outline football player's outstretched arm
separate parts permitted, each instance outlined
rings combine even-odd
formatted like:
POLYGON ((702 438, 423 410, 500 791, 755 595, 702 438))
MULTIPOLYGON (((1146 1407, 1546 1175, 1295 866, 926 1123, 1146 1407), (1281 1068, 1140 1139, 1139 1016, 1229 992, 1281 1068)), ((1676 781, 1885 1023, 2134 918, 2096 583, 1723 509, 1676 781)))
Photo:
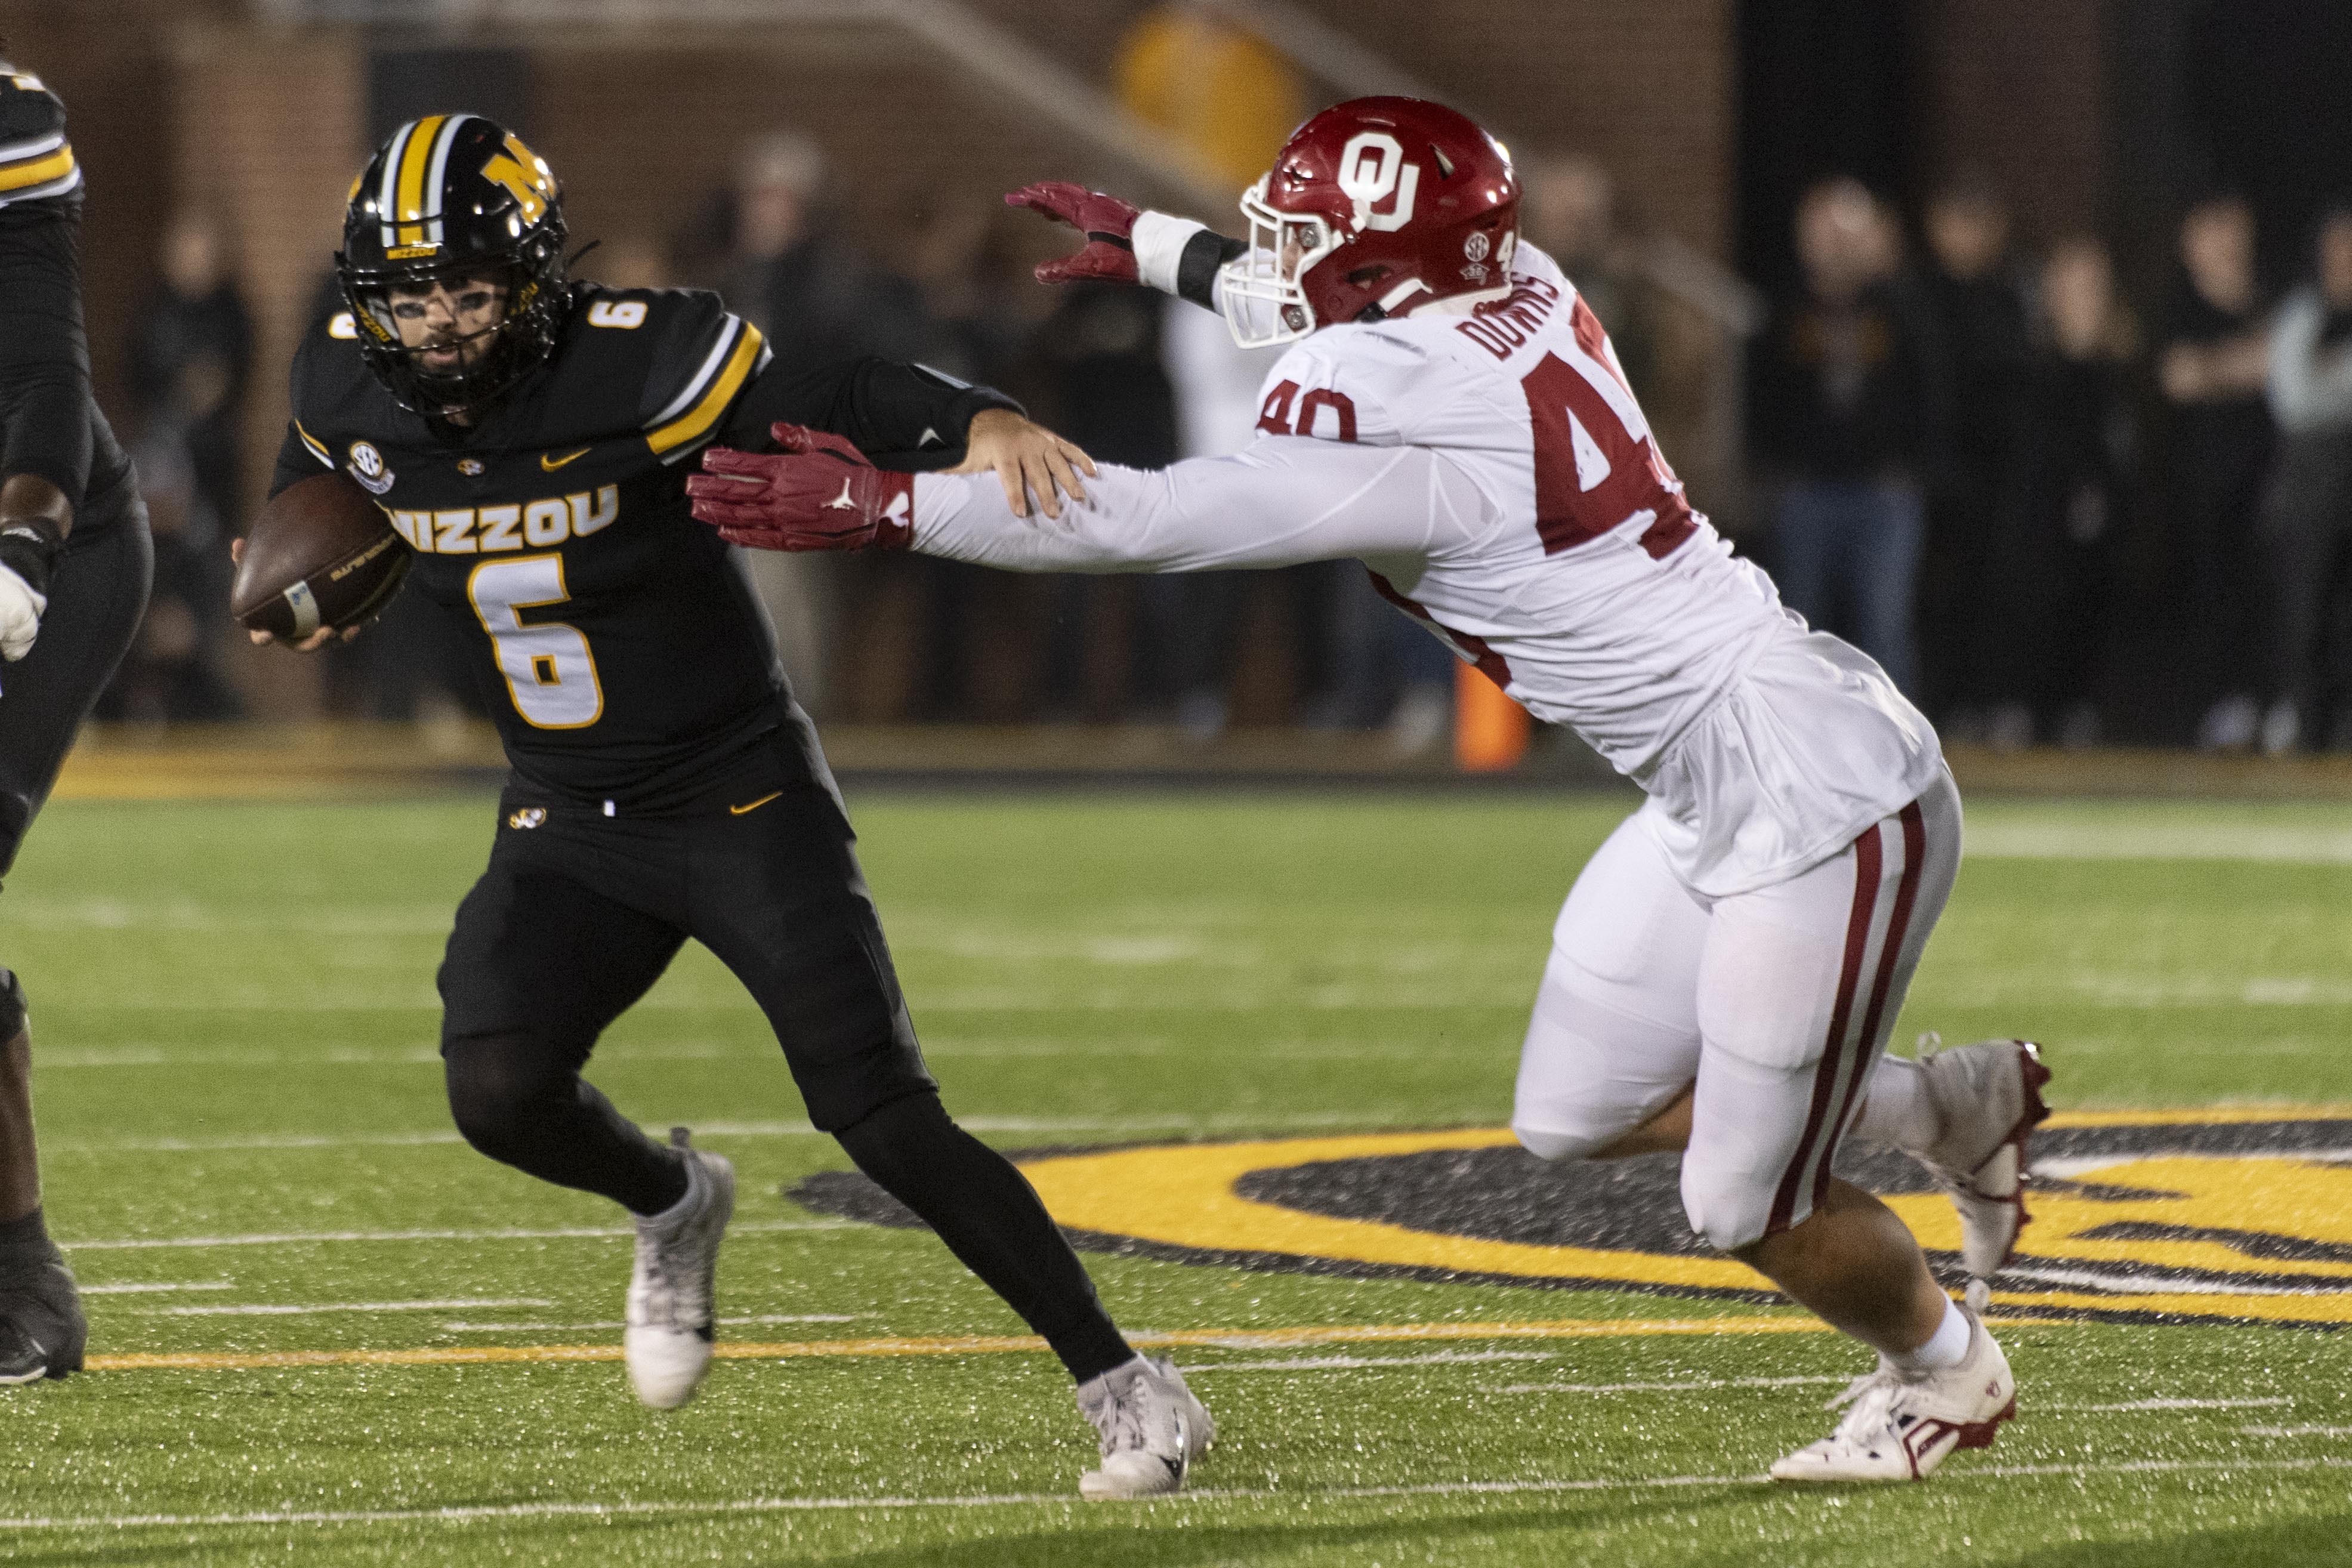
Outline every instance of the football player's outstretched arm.
POLYGON ((1433 557, 1476 541, 1495 526, 1493 508, 1466 472, 1441 454, 1424 447, 1357 446, 1302 437, 1268 437, 1234 457, 1193 459, 1151 472, 1105 465, 1055 522, 1016 517, 996 487, 975 476, 889 474, 866 466, 843 443, 780 426, 780 455, 712 451, 688 483, 697 515, 739 544, 784 550, 898 548, 1019 571, 1155 572, 1279 566, 1319 560, 1371 556, 1433 557))
POLYGON ((1043 283, 1096 280, 1134 283, 1155 288, 1212 310, 1217 310, 1216 281, 1221 268, 1246 250, 1245 242, 1223 236, 1195 221, 1139 208, 1122 199, 1066 182, 1040 182, 1006 195, 1006 205, 1031 208, 1051 220, 1076 228, 1087 242, 1078 252, 1036 266, 1034 275, 1043 283))
POLYGON ((952 468, 959 472, 994 472, 1011 506, 1025 513, 1030 491, 1048 516, 1059 515, 1059 496, 1084 493, 1076 472, 1094 472, 1093 460, 1076 446, 1028 420, 1018 404, 990 387, 964 383, 925 366, 870 358, 788 374, 772 365, 747 385, 721 429, 719 445, 758 450, 772 446, 767 432, 777 423, 812 427, 845 437, 879 467, 910 472, 952 468))

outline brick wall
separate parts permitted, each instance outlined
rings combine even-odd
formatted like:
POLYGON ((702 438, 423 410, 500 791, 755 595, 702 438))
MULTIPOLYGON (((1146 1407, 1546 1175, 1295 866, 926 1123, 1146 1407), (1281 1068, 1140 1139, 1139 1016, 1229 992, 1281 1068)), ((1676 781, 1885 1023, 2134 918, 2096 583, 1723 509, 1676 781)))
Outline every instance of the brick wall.
POLYGON ((2106 180, 2105 47, 2108 0, 1922 0, 1924 78, 1929 100, 1924 127, 1929 180, 1961 167, 1981 171, 2007 195, 2018 213, 2021 239, 2041 243, 2100 223, 2106 180))

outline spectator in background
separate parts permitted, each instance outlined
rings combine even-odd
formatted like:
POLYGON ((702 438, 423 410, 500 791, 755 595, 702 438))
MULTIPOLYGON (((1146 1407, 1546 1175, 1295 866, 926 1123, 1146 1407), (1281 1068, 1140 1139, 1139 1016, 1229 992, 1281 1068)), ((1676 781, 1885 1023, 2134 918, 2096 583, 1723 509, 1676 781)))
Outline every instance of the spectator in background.
POLYGON ((826 165, 816 142, 794 131, 776 131, 751 141, 739 160, 733 199, 733 252, 720 290, 732 309, 760 327, 781 362, 815 366, 868 355, 919 360, 930 346, 930 331, 916 285, 879 271, 832 234, 818 218, 826 165))
MULTIPOLYGON (((782 363, 818 366, 867 355, 921 361, 934 340, 916 284, 884 274, 834 236, 821 216, 826 163, 819 144, 798 131, 776 130, 751 140, 739 156, 734 184, 725 202, 732 241, 717 285, 730 308, 761 329, 782 363)), ((746 568, 776 631, 779 651, 799 700, 820 718, 832 712, 836 697, 830 668, 845 592, 866 598, 903 563, 845 562, 759 551, 746 557, 746 568)))
POLYGON ((1939 384, 1927 331, 1889 285, 1891 225, 1879 202, 1856 180, 1836 177, 1818 183, 1801 197, 1795 222, 1801 285, 1780 300, 1752 350, 1748 431, 1754 465, 1779 493, 1772 513, 1778 578, 1785 602, 1813 623, 1844 636, 1871 654, 1906 694, 1917 691, 1912 613, 1922 531, 1922 486, 1941 451, 1943 423, 1939 384))
MULTIPOLYGON (((1055 429, 1100 460, 1142 468, 1163 468, 1178 458, 1176 401, 1162 361, 1160 298, 1148 291, 1112 285, 1079 285, 1070 289, 1039 331, 1035 351, 1048 372, 1055 429)), ((1125 584, 1097 574, 1067 574, 1051 579, 1042 700, 1054 719, 1116 718, 1129 685, 1119 645, 1132 643, 1111 625, 1134 597, 1125 584)), ((1222 637, 1206 637, 1156 652, 1175 667, 1143 670, 1146 688, 1213 693, 1222 687, 1189 661, 1222 645, 1222 637)), ((1221 706, 1209 732, 1223 727, 1221 706)))
POLYGON ((146 725, 235 719, 242 714, 242 703, 219 669, 218 654, 226 630, 230 573, 225 529, 205 491, 189 447, 172 425, 158 419, 131 450, 141 493, 146 502, 154 542, 154 583, 138 633, 94 713, 100 719, 146 725))
POLYGON ((2111 610, 2121 593, 2120 543, 2130 521, 2131 481, 2138 458, 2135 328, 2116 298, 2109 256, 2097 239, 2079 236, 2058 244, 2040 270, 2035 341, 2022 386, 2017 456, 2016 547, 1987 605, 1976 608, 2012 654, 2001 663, 1991 735, 1996 744, 2021 743, 2034 733, 2074 749, 2096 743, 2102 728, 2095 696, 2102 661, 2111 642, 2111 610))
POLYGON ((220 225, 205 214, 191 209, 175 214, 163 232, 157 288, 135 315, 130 336, 129 386, 146 444, 163 436, 184 447, 199 501, 218 521, 238 517, 242 502, 240 448, 241 420, 254 351, 252 321, 233 273, 228 245, 220 225))
POLYGON ((2352 205, 2338 204, 2323 215, 2315 238, 2315 275, 2284 300, 2273 323, 2266 397, 2278 429, 2276 454, 2261 517, 2267 593, 2271 703, 2259 736, 2263 751, 2275 754, 2324 737, 2333 750, 2352 745, 2352 713, 2346 710, 2345 656, 2338 614, 2344 608, 2352 533, 2352 205))
POLYGON ((2218 194, 2191 205, 2178 231, 2182 273, 2156 359, 2157 380, 2167 415, 2160 447, 2164 490, 2171 499, 2178 551, 2190 575, 2186 607, 2207 703, 2195 737, 2204 749, 2242 749, 2258 739, 2255 523, 2273 434, 2263 395, 2269 368, 2266 326, 2256 286, 2253 213, 2242 196, 2218 194))
POLYGON ((1122 103, 1146 123, 1168 132, 1223 178, 1236 196, 1263 174, 1306 112, 1305 88, 1297 69, 1284 53, 1209 5, 1176 2, 1150 6, 1126 30, 1114 68, 1115 88, 1122 103))
POLYGON ((1636 397, 1646 408, 1656 401, 1657 338, 1654 298, 1618 226, 1614 184, 1607 171, 1591 158, 1562 154, 1538 154, 1518 162, 1522 184, 1522 231, 1526 238, 1557 261, 1608 334, 1636 397))
POLYGON ((154 584, 142 628, 99 710, 100 716, 152 724, 235 717, 241 705, 217 668, 217 648, 226 633, 229 573, 225 532, 242 510, 240 426, 253 355, 253 325, 234 276, 225 232, 209 216, 189 208, 173 216, 163 235, 157 286, 132 320, 128 346, 128 382, 141 432, 133 450, 155 537, 154 584))
POLYGON ((1997 700, 2005 687, 2013 697, 2017 682, 2001 663, 2015 641, 1985 607, 2016 574, 2015 460, 2029 353, 2025 293, 2011 254, 2011 217, 2005 204, 1988 184, 1965 177, 1945 184, 1926 205, 1923 225, 1927 253, 1918 280, 1923 302, 1933 320, 1945 383, 1940 401, 1950 413, 1946 459, 1930 477, 1919 595, 1920 680, 1930 713, 1948 738, 2015 747, 2031 739, 2031 711, 2023 702, 1997 700))
MULTIPOLYGON (((1386 633, 1366 636, 1379 605, 1359 572, 1320 563, 1263 574, 1201 574, 1137 584, 1144 628, 1139 686, 1148 700, 1172 700, 1178 726, 1190 737, 1205 741, 1223 732, 1231 715, 1233 681, 1254 597, 1272 594, 1286 601, 1278 626, 1311 723, 1370 722, 1364 689, 1386 633)), ((1307 110, 1305 82, 1286 55, 1213 6, 1180 1, 1148 7, 1125 32, 1112 73, 1120 101, 1140 120, 1166 132, 1235 196, 1260 177, 1307 110)), ((1258 384, 1275 356, 1239 352, 1215 317, 1169 300, 1156 334, 1176 405, 1178 457, 1208 456, 1238 450, 1254 439, 1258 384)))

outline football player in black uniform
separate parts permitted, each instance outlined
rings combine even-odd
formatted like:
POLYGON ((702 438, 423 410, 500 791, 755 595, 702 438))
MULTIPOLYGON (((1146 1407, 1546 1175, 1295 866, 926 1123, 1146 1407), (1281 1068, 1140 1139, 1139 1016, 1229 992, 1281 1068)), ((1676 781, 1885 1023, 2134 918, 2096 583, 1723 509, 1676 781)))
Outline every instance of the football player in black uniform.
POLYGON ((620 290, 565 281, 560 191, 546 164, 515 136, 479 116, 430 115, 397 131, 354 185, 338 266, 349 310, 311 332, 292 367, 293 416, 274 486, 338 468, 374 494, 415 556, 406 581, 463 630, 512 765, 488 869, 459 909, 440 975, 446 1086, 457 1124, 475 1148, 546 1180, 609 1195, 638 1217, 625 1342, 631 1380, 646 1404, 672 1407, 688 1399, 711 1358, 714 1257, 733 1201, 729 1163, 685 1142, 653 1142, 579 1076, 601 1031, 654 983, 688 936, 702 942, 746 984, 772 1024, 812 1118, 1020 1314, 1065 1362, 1103 1439, 1104 1464, 1081 1482, 1088 1496, 1171 1491, 1210 1436, 1208 1418, 1171 1367, 1137 1357, 1103 1310, 1085 1270, 1018 1170, 950 1121, 922 1059, 840 802, 810 724, 786 690, 762 615, 729 551, 690 515, 682 480, 711 439, 764 444, 772 423, 805 422, 845 436, 879 463, 904 468, 991 467, 1052 511, 1087 460, 994 393, 911 366, 872 360, 823 366, 774 363, 758 331, 706 292, 620 290))
MULTIPOLYGON (((59 100, 37 79, 0 60, 0 875, 5 874, 73 740, 137 629, 152 574, 152 542, 130 464, 91 398, 76 257, 83 184, 59 100)), ((71 1277, 44 1228, 31 1110, 26 996, 14 973, 0 969, 0 1384, 63 1376, 81 1366, 86 1330, 71 1277)))

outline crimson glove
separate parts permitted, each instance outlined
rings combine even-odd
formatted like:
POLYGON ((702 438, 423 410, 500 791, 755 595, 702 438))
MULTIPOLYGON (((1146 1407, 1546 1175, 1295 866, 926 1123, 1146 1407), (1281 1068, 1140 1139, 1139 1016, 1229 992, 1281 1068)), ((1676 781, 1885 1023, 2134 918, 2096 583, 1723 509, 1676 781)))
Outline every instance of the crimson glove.
POLYGON ((770 434, 782 450, 759 454, 713 446, 701 457, 703 473, 689 475, 685 482, 694 517, 716 527, 727 542, 751 548, 796 552, 908 549, 912 540, 912 475, 876 469, 853 445, 839 437, 790 423, 777 423, 770 434))
POLYGON ((1034 274, 1041 283, 1054 283, 1097 279, 1133 284, 1139 281, 1130 233, 1140 210, 1124 200, 1067 182, 1040 182, 1009 194, 1003 198, 1008 205, 1030 207, 1050 219, 1079 229, 1088 242, 1083 248, 1065 258, 1037 265, 1034 274))

